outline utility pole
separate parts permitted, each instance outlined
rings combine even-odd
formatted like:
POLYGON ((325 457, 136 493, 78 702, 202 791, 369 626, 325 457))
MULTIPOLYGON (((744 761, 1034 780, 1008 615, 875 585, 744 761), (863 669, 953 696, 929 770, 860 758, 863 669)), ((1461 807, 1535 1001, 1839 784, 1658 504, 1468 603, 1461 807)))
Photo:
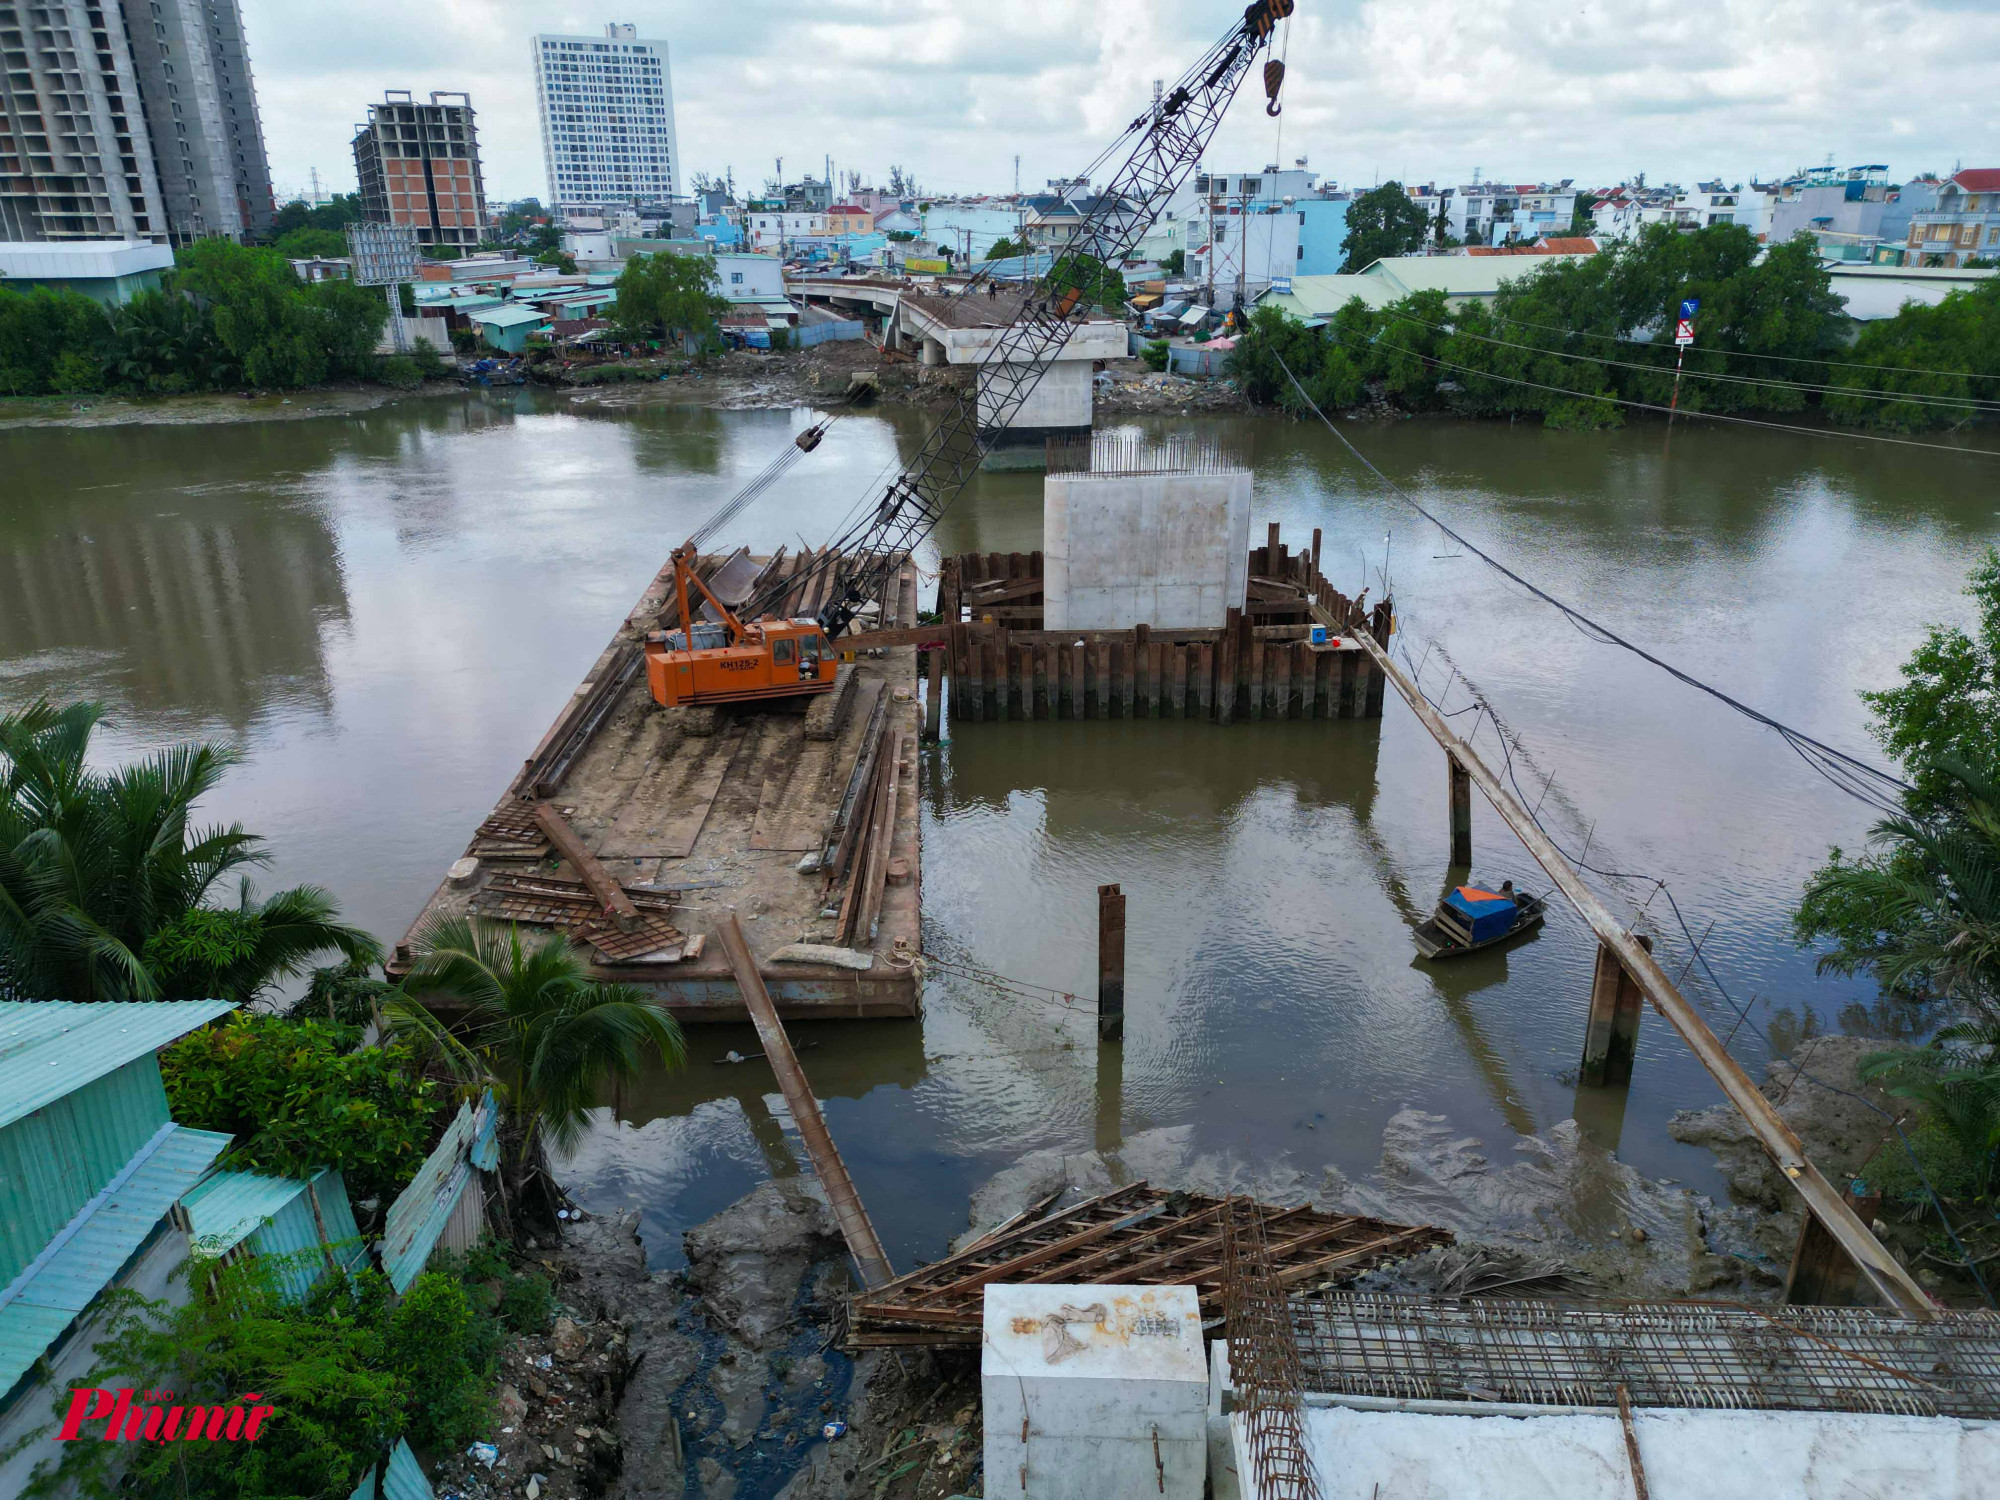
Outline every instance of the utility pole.
POLYGON ((1014 156, 1014 193, 1018 199, 1020 192, 1020 175, 1021 155, 1017 152, 1014 156))

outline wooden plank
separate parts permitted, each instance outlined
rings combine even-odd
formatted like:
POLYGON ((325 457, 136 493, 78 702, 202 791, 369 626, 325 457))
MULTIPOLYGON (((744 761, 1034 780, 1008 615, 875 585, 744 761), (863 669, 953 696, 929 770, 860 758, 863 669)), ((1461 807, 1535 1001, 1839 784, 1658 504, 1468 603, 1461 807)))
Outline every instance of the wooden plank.
POLYGON ((959 1297, 999 1280, 1017 1278, 1021 1272, 1097 1242, 1111 1235, 1160 1216, 1166 1212, 1166 1201, 1162 1199, 1044 1245, 985 1267, 944 1285, 923 1291, 910 1307, 899 1307, 895 1315, 900 1318, 916 1311, 922 1303, 934 1304, 946 1298, 959 1297))
POLYGON ((569 863, 607 914, 622 931, 631 931, 639 925, 638 912, 630 898, 558 810, 549 802, 538 802, 535 807, 536 821, 558 853, 569 863))
POLYGON ((1056 717, 1051 707, 1051 689, 1054 684, 1055 656, 1052 647, 1030 645, 1025 648, 1032 658, 1033 686, 1030 717, 1035 720, 1048 720, 1056 717))
MULTIPOLYGON (((905 1290, 968 1266, 977 1267, 986 1264, 980 1257, 1000 1236, 997 1232, 990 1232, 945 1258, 920 1267, 868 1292, 860 1301, 864 1305, 877 1306, 905 1290)), ((1149 1185, 1142 1181, 1101 1194, 1048 1217, 1046 1223, 1022 1231, 1029 1235, 1061 1225, 1068 1226, 1083 1218, 1124 1209, 1149 1198, 1149 1185)))
POLYGON ((1298 657, 1301 669, 1299 682, 1300 700, 1300 717, 1308 720, 1319 717, 1319 685, 1325 653, 1317 653, 1307 650, 1298 657))
POLYGON ((1267 677, 1267 650, 1264 641, 1253 639, 1250 646, 1248 679, 1249 695, 1249 719, 1260 720, 1268 716, 1269 683, 1267 677))
POLYGON ((1645 993, 1647 998, 1678 1032, 1739 1112, 1808 1208, 1834 1236, 1886 1305, 1913 1317, 1935 1318, 1939 1310, 1906 1269, 1894 1259, 1807 1156, 1803 1144, 1653 957, 1608 909, 1472 747, 1460 738, 1396 666, 1372 635, 1360 635, 1377 670, 1396 688, 1441 746, 1469 773, 1485 797, 1645 993))
POLYGON ((1188 697, 1189 657, 1195 648, 1181 646, 1164 648, 1170 653, 1173 678, 1171 706, 1173 716, 1177 718, 1188 717, 1188 697))
POLYGON ((849 937, 850 945, 866 950, 873 948, 896 823, 899 816, 901 762, 905 734, 892 728, 885 746, 887 764, 870 839, 860 911, 849 937))
POLYGON ((1194 646, 1193 675, 1192 682, 1195 712, 1190 716, 1206 720, 1215 716, 1214 691, 1217 646, 1205 642, 1194 646))
POLYGON ((764 983, 734 910, 726 908, 716 926, 717 935, 793 1120, 806 1147, 865 1287, 880 1287, 895 1279, 892 1267, 829 1132, 822 1113, 764 983))

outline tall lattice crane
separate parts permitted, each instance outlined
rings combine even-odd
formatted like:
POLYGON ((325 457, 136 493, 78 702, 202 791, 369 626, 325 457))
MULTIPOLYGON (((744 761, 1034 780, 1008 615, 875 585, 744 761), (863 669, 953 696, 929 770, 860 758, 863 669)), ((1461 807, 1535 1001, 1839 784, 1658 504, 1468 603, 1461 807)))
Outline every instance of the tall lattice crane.
MULTIPOLYGON (((815 622, 761 620, 801 583, 801 573, 771 584, 737 612, 726 608, 695 581, 721 619, 706 641, 701 627, 665 634, 648 651, 654 697, 663 703, 720 702, 826 690, 835 681, 828 641, 844 633, 862 604, 880 593, 890 571, 933 530, 1094 305, 1094 287, 1106 268, 1124 261, 1201 159, 1239 86, 1295 7, 1294 0, 1255 0, 1236 23, 1093 163, 1086 178, 1123 151, 1124 158, 1096 197, 1087 200, 1072 236, 979 361, 972 394, 960 394, 907 467, 816 559, 811 569, 838 568, 837 581, 815 622)), ((1268 113, 1276 114, 1285 65, 1273 57, 1263 67, 1268 113)), ((678 587, 685 601, 694 559, 692 543, 675 554, 678 587)))

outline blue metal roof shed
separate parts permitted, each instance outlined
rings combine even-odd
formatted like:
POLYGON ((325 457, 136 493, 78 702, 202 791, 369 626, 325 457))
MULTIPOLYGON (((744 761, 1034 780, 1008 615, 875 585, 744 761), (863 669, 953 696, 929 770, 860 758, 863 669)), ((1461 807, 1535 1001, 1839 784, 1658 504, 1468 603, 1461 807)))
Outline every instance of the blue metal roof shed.
POLYGON ((327 1269, 328 1257, 351 1272, 367 1264, 367 1249, 354 1218, 342 1176, 335 1168, 322 1168, 310 1181, 235 1171, 214 1173, 185 1196, 184 1205, 197 1254, 231 1260, 253 1256, 273 1258, 277 1283, 291 1300, 302 1300, 327 1269))

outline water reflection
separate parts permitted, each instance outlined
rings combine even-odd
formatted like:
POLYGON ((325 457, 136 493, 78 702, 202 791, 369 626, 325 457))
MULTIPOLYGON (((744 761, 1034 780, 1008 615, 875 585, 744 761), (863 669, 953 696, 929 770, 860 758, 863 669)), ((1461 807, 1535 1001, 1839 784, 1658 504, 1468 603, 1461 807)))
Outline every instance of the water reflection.
MULTIPOLYGON (((1446 965, 1415 964, 1408 934, 1448 877, 1443 756, 1394 703, 1380 723, 969 725, 924 758, 925 946, 958 962, 1080 996, 1046 1003, 937 973, 922 1022, 798 1027, 802 1059, 893 1257, 932 1256, 961 1224, 968 1189, 1030 1148, 1081 1152, 1164 1132, 1193 1152, 1361 1173, 1375 1165, 1385 1118, 1409 1103, 1495 1144, 1571 1117, 1644 1170, 1715 1186, 1707 1160, 1664 1136, 1666 1117, 1717 1095, 1667 1026, 1646 1022, 1630 1089, 1579 1091, 1573 1083, 1595 942, 1561 909, 1534 941, 1446 965), (1096 885, 1116 880, 1128 892, 1128 1040, 1100 1050, 1091 1018, 1096 885)), ((360 922, 400 931, 666 555, 816 415, 559 402, 521 390, 404 403, 351 418, 226 427, 0 431, 0 708, 42 693, 112 699, 123 751, 199 732, 239 737, 253 756, 210 809, 273 837, 276 881, 326 883, 360 922)), ((1257 521, 1279 520, 1295 543, 1321 527, 1326 572, 1349 592, 1393 577, 1408 649, 1440 691, 1458 671, 1502 713, 1516 771, 1555 837, 1602 866, 1646 875, 1608 893, 1684 964, 1687 949, 1653 880, 1666 879, 1730 993, 1691 976, 1694 995, 1750 1067, 1818 1032, 1907 1035, 1929 1019, 1878 999, 1870 982, 1816 975, 1785 929, 1800 882, 1829 843, 1856 844, 1871 816, 1816 779, 1770 735, 1583 636, 1414 519, 1321 428, 1217 417, 1131 426, 1211 432, 1255 457, 1257 521)), ((1912 466, 1895 450, 1751 432, 1563 434, 1501 424, 1348 424, 1375 461, 1524 572, 1680 664, 1834 744, 1867 752, 1858 688, 1886 683, 1925 623, 1964 615, 1952 590, 1995 521, 1985 487, 1953 459, 1912 466)), ((698 1030, 687 1070, 612 1098, 572 1172, 587 1202, 641 1205, 649 1243, 669 1256, 681 1229, 802 1158, 766 1064, 712 1059, 759 1050, 748 1027, 698 1030)), ((922 438, 923 413, 853 413, 716 543, 795 547, 830 536, 922 438)), ((983 474, 939 529, 944 551, 1029 551, 1041 545, 1038 477, 983 474)), ((1476 804, 1474 878, 1542 884, 1516 842, 1476 804)))

